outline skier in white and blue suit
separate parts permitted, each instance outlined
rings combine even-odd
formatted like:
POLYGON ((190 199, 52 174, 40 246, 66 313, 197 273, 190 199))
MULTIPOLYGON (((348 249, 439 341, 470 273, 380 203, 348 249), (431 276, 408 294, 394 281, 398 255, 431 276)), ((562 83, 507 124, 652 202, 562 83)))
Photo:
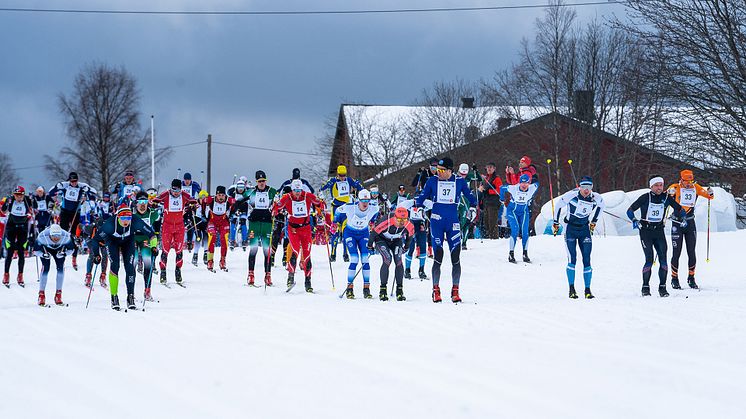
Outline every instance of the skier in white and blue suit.
POLYGON ((520 176, 518 184, 512 185, 506 185, 501 187, 501 195, 505 204, 507 219, 510 226, 511 236, 509 250, 509 262, 516 263, 514 252, 515 246, 517 242, 517 237, 520 233, 522 239, 523 257, 524 262, 530 262, 527 251, 528 247, 530 223, 531 214, 530 209, 533 198, 538 189, 538 183, 531 183, 531 176, 525 173, 520 176))
POLYGON ((585 298, 590 299, 594 297, 590 289, 592 274, 591 260, 592 240, 592 235, 599 217, 605 206, 601 195, 592 191, 593 182, 590 176, 583 176, 579 183, 579 188, 568 192, 559 197, 554 214, 553 231, 556 236, 560 226, 560 216, 562 208, 569 207, 565 219, 567 225, 565 229, 565 239, 568 255, 568 263, 566 269, 569 286, 569 297, 573 299, 578 298, 574 287, 577 252, 576 243, 580 248, 584 266, 583 275, 585 286, 585 298))
POLYGON ((447 156, 438 161, 436 175, 428 179, 420 195, 416 196, 416 207, 432 206, 431 221, 430 227, 432 246, 434 250, 434 262, 432 270, 433 290, 433 302, 442 302, 439 284, 441 267, 444 254, 443 245, 443 236, 445 235, 449 245, 452 265, 452 279, 453 283, 451 298, 454 303, 462 302, 459 293, 459 286, 461 269, 460 265, 461 233, 458 212, 459 197, 463 195, 468 199, 469 207, 468 214, 470 221, 475 220, 477 200, 469 189, 469 185, 464 179, 453 174, 453 161, 447 156))
POLYGON ((370 291, 370 272, 368 242, 370 237, 369 225, 374 222, 378 215, 378 208, 370 205, 371 196, 369 190, 363 189, 358 192, 358 202, 343 205, 336 211, 334 222, 339 224, 346 223, 342 235, 344 244, 348 251, 351 259, 348 270, 348 286, 345 293, 347 298, 354 299, 353 282, 356 272, 358 262, 362 262, 362 272, 364 284, 364 298, 372 298, 370 291))

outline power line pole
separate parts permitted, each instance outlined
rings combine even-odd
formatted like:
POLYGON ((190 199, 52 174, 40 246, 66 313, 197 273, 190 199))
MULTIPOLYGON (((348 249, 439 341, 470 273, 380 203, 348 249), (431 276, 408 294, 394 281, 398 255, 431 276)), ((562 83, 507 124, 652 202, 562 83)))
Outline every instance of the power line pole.
POLYGON ((212 194, 211 183, 211 154, 212 138, 211 134, 208 134, 207 139, 207 190, 208 194, 212 194))

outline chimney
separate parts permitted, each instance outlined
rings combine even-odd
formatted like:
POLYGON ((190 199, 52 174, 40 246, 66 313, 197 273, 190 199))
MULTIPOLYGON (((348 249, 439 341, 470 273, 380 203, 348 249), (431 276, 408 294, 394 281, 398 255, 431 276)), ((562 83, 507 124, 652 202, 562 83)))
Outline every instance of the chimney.
POLYGON ((510 127, 512 123, 512 118, 508 117, 499 117, 497 121, 497 130, 500 131, 505 129, 510 128, 510 127))
POLYGON ((465 137, 466 143, 470 143, 476 140, 480 137, 480 129, 476 126, 470 125, 472 126, 468 126, 465 130, 465 137))
POLYGON ((573 97, 573 107, 572 116, 581 121, 592 124, 595 118, 594 115, 594 92, 591 90, 575 90, 573 97))
POLYGON ((463 97, 461 98, 462 104, 462 108, 467 109, 472 109, 475 107, 474 104, 474 98, 472 97, 463 97))

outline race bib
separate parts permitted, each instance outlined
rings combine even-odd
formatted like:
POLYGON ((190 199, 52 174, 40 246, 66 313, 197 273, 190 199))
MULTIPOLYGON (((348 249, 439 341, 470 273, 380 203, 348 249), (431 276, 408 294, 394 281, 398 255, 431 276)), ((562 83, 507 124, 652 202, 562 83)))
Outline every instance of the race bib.
POLYGON ((192 196, 192 186, 190 185, 182 185, 182 192, 184 192, 191 196, 192 196))
POLYGON ((292 216, 300 218, 308 216, 308 209, 305 201, 292 201, 292 216))
POLYGON ((348 196, 350 191, 350 187, 348 182, 346 181, 341 181, 336 183, 337 186, 338 196, 342 197, 344 196, 348 196))
POLYGON ((362 217, 355 215, 350 218, 348 218, 347 222, 348 226, 356 230, 362 230, 366 228, 367 224, 367 219, 364 217, 362 217))
POLYGON ((26 208, 24 202, 16 202, 14 201, 12 206, 11 209, 10 213, 15 216, 22 216, 26 215, 26 208))
POLYGON ((652 222, 658 222, 662 221, 664 214, 664 204, 660 204, 650 203, 649 205, 647 217, 647 221, 652 222))
POLYGON ((582 200, 578 200, 575 210, 573 214, 575 217, 582 218, 587 218, 590 214, 594 206, 593 202, 584 201, 582 200))
POLYGON ((422 208, 418 208, 410 210, 410 219, 418 221, 423 220, 423 212, 422 208))
POLYGON ((169 212, 179 212, 183 210, 183 203, 182 198, 181 196, 175 197, 169 195, 169 212))
POLYGON ((254 207, 257 209, 268 209, 270 206, 269 192, 256 192, 255 196, 255 200, 254 207))
POLYGON ((212 210, 212 212, 216 215, 220 216, 225 214, 227 210, 227 202, 220 203, 216 202, 214 202, 212 210))
POLYGON ((124 185, 123 188, 123 196, 127 196, 131 195, 136 185, 124 185))
POLYGON ((518 204, 525 204, 528 202, 529 198, 529 191, 523 191, 519 189, 518 190, 513 193, 512 193, 514 201, 518 204))
POLYGON ((437 189, 437 198, 436 202, 443 204, 451 204, 455 203, 456 193, 456 181, 439 181, 437 189))
POLYGON ((42 201, 37 201, 37 207, 38 211, 47 211, 47 204, 46 200, 40 200, 42 201))
POLYGON ((696 189, 692 188, 680 188, 680 205, 690 207, 694 206, 697 198, 696 189))
POLYGON ((72 201, 77 201, 79 197, 80 193, 80 188, 78 187, 74 188, 69 186, 66 188, 65 197, 64 195, 65 200, 72 201))

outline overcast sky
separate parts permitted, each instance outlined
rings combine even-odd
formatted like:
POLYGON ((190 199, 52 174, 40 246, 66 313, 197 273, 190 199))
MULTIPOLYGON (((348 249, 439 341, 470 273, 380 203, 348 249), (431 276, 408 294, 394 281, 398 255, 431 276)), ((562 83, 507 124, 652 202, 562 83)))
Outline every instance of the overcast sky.
MULTIPOLYGON (((181 16, 60 14, 0 12, 0 104, 0 140, 2 151, 11 154, 16 168, 41 165, 43 153, 52 154, 67 142, 55 95, 71 93, 73 80, 84 64, 96 61, 124 67, 136 77, 141 91, 142 128, 150 127, 149 115, 155 115, 157 144, 164 146, 204 140, 209 132, 216 141, 311 152, 314 139, 324 134, 326 118, 337 113, 340 103, 408 104, 435 81, 485 78, 514 61, 522 37, 532 37, 534 20, 543 14, 543 9, 417 14, 293 16, 181 16)), ((66 1, 0 0, 0 7, 153 10, 331 10, 545 4, 540 0, 489 0, 263 1, 190 1, 148 0, 66 1)), ((214 145, 213 150, 213 186, 230 183, 235 172, 252 178, 257 169, 265 170, 274 186, 290 176, 291 168, 298 166, 302 156, 214 145)), ((206 165, 204 145, 177 148, 167 163, 157 169, 157 181, 167 183, 181 169, 190 171, 198 181, 206 165)), ((624 11, 621 5, 576 7, 580 21, 624 11)), ((52 182, 41 169, 18 170, 24 184, 52 182)))

